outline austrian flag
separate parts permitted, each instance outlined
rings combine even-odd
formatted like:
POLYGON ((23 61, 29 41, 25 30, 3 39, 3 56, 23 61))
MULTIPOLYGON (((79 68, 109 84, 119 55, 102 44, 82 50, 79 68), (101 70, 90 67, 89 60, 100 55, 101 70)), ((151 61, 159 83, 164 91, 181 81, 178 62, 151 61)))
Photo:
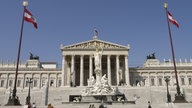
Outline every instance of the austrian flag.
POLYGON ((173 17, 169 11, 168 13, 168 17, 169 21, 177 27, 179 28, 179 24, 178 23, 173 17))
POLYGON ((36 20, 30 12, 26 9, 23 11, 25 11, 24 16, 24 20, 28 22, 33 24, 36 29, 38 28, 37 25, 37 24, 36 20))

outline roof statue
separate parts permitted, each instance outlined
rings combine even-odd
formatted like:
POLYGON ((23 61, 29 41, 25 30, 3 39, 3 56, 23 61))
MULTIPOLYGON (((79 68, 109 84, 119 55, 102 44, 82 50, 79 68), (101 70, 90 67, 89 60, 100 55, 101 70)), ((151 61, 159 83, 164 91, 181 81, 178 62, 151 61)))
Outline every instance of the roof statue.
POLYGON ((156 53, 152 53, 152 54, 147 56, 147 59, 156 59, 155 54, 156 53))
POLYGON ((35 57, 30 51, 30 55, 29 59, 32 60, 39 60, 39 56, 36 55, 35 57))

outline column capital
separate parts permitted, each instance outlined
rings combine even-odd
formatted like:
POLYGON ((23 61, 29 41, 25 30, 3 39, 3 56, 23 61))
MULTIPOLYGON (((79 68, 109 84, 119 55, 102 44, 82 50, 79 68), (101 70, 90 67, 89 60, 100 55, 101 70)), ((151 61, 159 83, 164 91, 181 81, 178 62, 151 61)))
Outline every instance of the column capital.
POLYGON ((107 55, 107 57, 111 57, 113 55, 107 55))
POLYGON ((73 56, 77 56, 74 54, 70 55, 73 56))
POLYGON ((68 55, 62 55, 62 58, 64 58, 68 55))
POLYGON ((115 56, 119 58, 120 55, 117 55, 115 56))

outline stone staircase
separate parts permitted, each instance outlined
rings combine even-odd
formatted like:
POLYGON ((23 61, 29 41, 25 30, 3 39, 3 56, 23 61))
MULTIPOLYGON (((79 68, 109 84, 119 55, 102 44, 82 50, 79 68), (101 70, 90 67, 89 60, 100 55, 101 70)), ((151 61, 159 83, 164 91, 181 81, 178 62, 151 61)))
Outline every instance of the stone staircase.
MULTIPOLYGON (((163 104, 154 104, 150 105, 153 107, 151 108, 192 108, 192 103, 177 103, 175 104, 171 103, 169 104, 165 103, 163 104)), ((144 105, 130 104, 117 104, 113 105, 105 105, 106 108, 148 108, 148 107, 147 103, 146 105, 142 104, 144 105)), ((91 104, 64 104, 62 105, 54 105, 53 104, 54 108, 89 108, 89 105, 91 104)), ((0 108, 25 108, 22 106, 0 106, 0 108)), ((38 106, 35 108, 47 108, 47 106, 38 106)), ((95 108, 99 108, 99 105, 101 104, 96 104, 98 103, 94 104, 95 108)))

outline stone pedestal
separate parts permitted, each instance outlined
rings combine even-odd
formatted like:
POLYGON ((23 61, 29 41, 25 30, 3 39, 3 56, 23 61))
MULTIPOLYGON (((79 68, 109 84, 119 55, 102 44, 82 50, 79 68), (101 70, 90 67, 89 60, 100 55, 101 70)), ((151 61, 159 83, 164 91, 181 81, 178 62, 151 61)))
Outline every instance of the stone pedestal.
POLYGON ((113 100, 113 95, 95 95, 91 96, 82 96, 81 101, 82 102, 103 102, 101 101, 108 102, 112 102, 113 100))

